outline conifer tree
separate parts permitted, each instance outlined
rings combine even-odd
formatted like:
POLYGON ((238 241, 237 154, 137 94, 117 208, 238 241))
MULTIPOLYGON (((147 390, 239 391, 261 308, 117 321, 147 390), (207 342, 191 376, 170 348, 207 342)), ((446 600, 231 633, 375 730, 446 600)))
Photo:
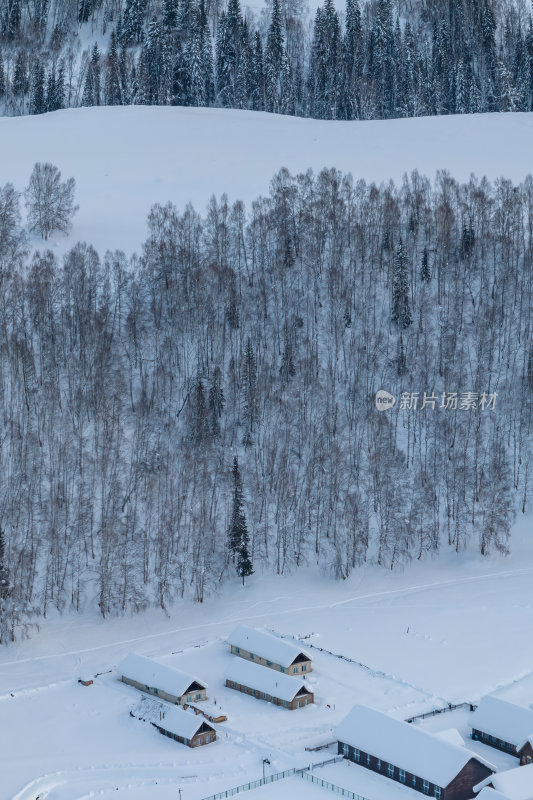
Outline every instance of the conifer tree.
POLYGON ((422 258, 420 276, 421 280, 426 283, 429 283, 431 279, 431 275, 429 267, 428 248, 424 247, 422 258))
POLYGON ((209 395, 209 413, 211 433, 214 438, 220 434, 220 420, 225 404, 225 400, 221 384, 222 376, 220 368, 217 366, 214 370, 209 395))
POLYGON ((44 69, 38 60, 34 66, 32 75, 31 100, 31 114, 40 114, 46 112, 45 95, 45 80, 44 69))
POLYGON ((281 9, 279 0, 273 0, 271 20, 268 32, 265 53, 265 80, 266 110, 276 112, 280 111, 282 99, 280 96, 284 53, 284 39, 282 29, 281 9))
POLYGON ((247 532, 244 508, 243 487, 238 462, 237 455, 234 458, 232 474, 233 476, 233 489, 232 510, 227 542, 228 549, 234 563, 242 545, 244 536, 247 532))
POLYGON ((392 320, 399 326, 400 330, 404 330, 412 324, 412 319, 409 301, 409 285, 406 258, 402 239, 400 238, 399 245, 396 254, 394 266, 392 298, 392 320))

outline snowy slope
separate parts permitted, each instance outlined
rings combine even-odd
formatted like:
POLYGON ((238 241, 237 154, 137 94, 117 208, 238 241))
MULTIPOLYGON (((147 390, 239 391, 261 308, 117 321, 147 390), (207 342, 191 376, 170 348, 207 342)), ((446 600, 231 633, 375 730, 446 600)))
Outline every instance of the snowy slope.
MULTIPOLYGON (((236 582, 225 585, 220 596, 200 605, 178 602, 168 617, 153 609, 140 616, 103 621, 94 616, 57 615, 43 622, 41 633, 0 653, 0 722, 10 733, 0 750, 0 800, 33 800, 47 788, 47 800, 79 800, 101 791, 100 798, 177 800, 177 787, 183 787, 183 800, 195 800, 262 776, 262 758, 269 757, 271 772, 322 761, 334 755, 330 750, 311 754, 304 747, 332 741, 332 730, 356 701, 387 712, 400 720, 449 702, 476 701, 487 691, 526 707, 533 699, 533 627, 531 522, 524 519, 516 534, 514 552, 508 559, 475 557, 417 563, 403 572, 390 573, 367 567, 343 582, 332 582, 308 569, 289 577, 252 578, 243 591, 236 582), (128 712, 139 700, 139 692, 117 681, 116 665, 130 649, 154 658, 169 666, 204 676, 209 685, 208 705, 227 715, 227 722, 218 725, 218 743, 194 751, 162 737, 152 726, 130 717, 128 712), (239 621, 287 634, 310 636, 303 641, 313 655, 313 673, 307 677, 315 693, 316 705, 290 712, 225 688, 223 674, 233 659, 225 640, 239 621), (89 688, 78 685, 77 677, 102 673, 89 688), (317 647, 354 659, 358 664, 321 651, 317 647)), ((457 727, 470 748, 502 769, 516 767, 516 759, 468 739, 470 714, 464 709, 424 721, 427 731, 457 727)), ((349 786, 343 771, 332 765, 322 777, 375 800, 387 800, 387 784, 352 771, 349 786)), ((280 800, 290 795, 283 792, 279 783, 275 796, 280 800)))
POLYGON ((226 192, 231 201, 241 199, 247 203, 268 190, 270 178, 284 165, 292 172, 335 167, 369 181, 401 180, 403 174, 416 168, 432 178, 438 169, 448 169, 457 179, 466 180, 472 172, 492 179, 502 175, 519 182, 532 170, 533 114, 466 115, 382 121, 329 122, 234 110, 134 106, 72 109, 39 116, 0 119, 1 183, 12 181, 18 190, 24 189, 35 161, 50 161, 58 165, 65 177, 73 175, 77 182, 76 199, 80 206, 71 236, 57 235, 52 242, 63 251, 77 240, 88 240, 100 250, 120 248, 129 253, 138 249, 146 233, 145 220, 151 203, 171 201, 182 208, 190 200, 202 214, 211 195, 226 192))

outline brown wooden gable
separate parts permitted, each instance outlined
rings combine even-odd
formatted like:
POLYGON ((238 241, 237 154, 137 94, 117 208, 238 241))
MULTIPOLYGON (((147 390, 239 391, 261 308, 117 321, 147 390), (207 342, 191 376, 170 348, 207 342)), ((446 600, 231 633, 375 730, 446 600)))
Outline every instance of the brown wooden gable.
POLYGON ((306 687, 302 686, 298 691, 295 696, 296 697, 304 696, 310 694, 310 692, 306 687))
POLYGON ((308 656, 304 655, 303 653, 299 653, 296 657, 291 663, 296 664, 309 661, 310 660, 308 656))
POLYGON ((533 747, 530 741, 527 741, 518 752, 520 759, 520 765, 524 765, 533 763, 533 747))
POLYGON ((468 800, 474 797, 473 787, 493 774, 493 770, 475 758, 471 758, 458 774, 445 788, 445 796, 446 800, 468 800))
POLYGON ((193 681, 184 694, 186 694, 197 691, 201 691, 205 689, 206 687, 201 685, 201 684, 196 681, 193 681))
POLYGON ((213 728, 205 722, 204 721, 197 731, 195 735, 195 736, 200 734, 207 733, 215 732, 215 729, 213 728))

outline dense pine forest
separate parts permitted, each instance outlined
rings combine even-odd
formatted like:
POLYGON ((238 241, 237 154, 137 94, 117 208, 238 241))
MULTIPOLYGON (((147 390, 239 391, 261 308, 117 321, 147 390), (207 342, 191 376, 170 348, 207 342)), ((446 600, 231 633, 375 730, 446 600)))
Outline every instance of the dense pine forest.
POLYGON ((135 0, 133 0, 0 0, 0 106, 7 115, 43 112, 73 106, 140 104, 210 106, 260 110, 325 119, 369 119, 494 111, 529 111, 533 109, 533 27, 531 11, 521 0, 369 0, 346 0, 345 10, 339 14, 331 0, 325 0, 312 21, 302 0, 270 0, 262 13, 255 14, 235 0, 135 0))
MULTIPOLYGON (((9 184, 0 191, 0 417, 2 421, 0 451, 0 599, 3 642, 19 634, 30 615, 96 603, 103 615, 157 604, 164 609, 178 596, 201 600, 225 578, 270 569, 282 573, 317 563, 332 576, 345 577, 364 562, 389 568, 442 551, 506 552, 513 517, 528 508, 532 487, 533 303, 533 179, 515 187, 504 178, 493 184, 473 177, 464 186, 442 171, 434 183, 414 172, 401 186, 364 184, 333 170, 292 176, 284 169, 272 179, 271 192, 248 207, 212 198, 203 218, 190 206, 180 213, 170 204, 151 207, 143 251, 129 260, 122 252, 97 253, 89 244, 76 244, 61 261, 46 248, 28 258, 27 236, 20 223, 19 196, 9 184), (382 388, 397 397, 396 405, 383 412, 376 409, 375 393, 382 388)), ((64 185, 72 213, 73 184, 64 185)))

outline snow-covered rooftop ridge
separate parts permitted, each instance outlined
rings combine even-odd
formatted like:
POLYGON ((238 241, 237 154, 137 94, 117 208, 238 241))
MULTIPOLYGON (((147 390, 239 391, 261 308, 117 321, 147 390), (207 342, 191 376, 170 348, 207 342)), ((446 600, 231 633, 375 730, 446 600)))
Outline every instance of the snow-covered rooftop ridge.
POLYGON ((303 687, 308 691, 312 691, 304 680, 290 676, 263 666, 236 657, 226 671, 226 678, 231 681, 290 703, 303 687))
POLYGON ((204 723, 213 730, 215 730, 201 715, 197 715, 176 706, 170 706, 165 712, 164 717, 161 721, 153 720, 153 724, 160 727, 164 730, 187 739, 191 739, 198 731, 204 723))
POLYGON ((520 747, 533 732, 533 711, 498 698, 491 696, 486 696, 481 701, 471 718, 472 728, 494 736, 502 740, 520 747))
POLYGON ((298 655, 302 654, 311 661, 311 655, 306 651, 295 644, 277 637, 263 630, 256 629, 243 625, 239 625, 228 638, 229 644, 243 649, 284 667, 289 667, 298 655))
POLYGON ((476 798, 476 800, 511 800, 507 796, 496 790, 488 786, 484 786, 479 793, 476 798))
POLYGON ((194 676, 180 671, 172 667, 166 666, 140 655, 130 653, 120 664, 117 670, 119 675, 132 679, 151 688, 156 688, 178 697, 186 693, 193 682, 196 682, 205 689, 208 685, 194 676))
MULTIPOLYGON (((474 791, 478 791, 487 787, 489 783, 493 786, 496 791, 504 795, 511 800, 533 800, 533 764, 517 767, 513 769, 500 772, 493 775, 478 784, 474 787, 474 791)), ((476 800, 482 796, 482 792, 480 792, 476 800)))
POLYGON ((475 759, 490 769, 495 770, 493 766, 466 748, 444 741, 412 724, 397 720, 383 713, 362 705, 355 705, 346 717, 335 729, 335 736, 337 740, 370 754, 443 788, 451 782, 471 759, 475 759))
POLYGON ((457 746, 464 747, 465 745, 465 741, 459 732, 456 728, 450 728, 444 730, 435 732, 431 732, 435 737, 441 740, 457 746))

